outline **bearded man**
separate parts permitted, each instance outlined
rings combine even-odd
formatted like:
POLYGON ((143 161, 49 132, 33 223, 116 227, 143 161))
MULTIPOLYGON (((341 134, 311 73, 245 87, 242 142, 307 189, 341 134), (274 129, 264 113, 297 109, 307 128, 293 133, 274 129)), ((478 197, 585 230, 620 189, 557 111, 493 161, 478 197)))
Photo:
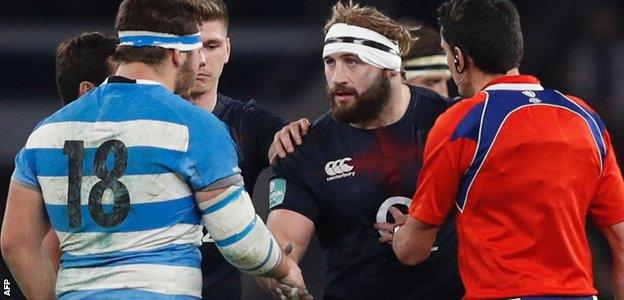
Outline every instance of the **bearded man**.
MULTIPOLYGON (((464 292, 457 270, 457 241, 451 215, 439 233, 428 261, 416 267, 404 266, 394 254, 390 243, 395 217, 403 218, 399 207, 407 208, 415 191, 418 172, 422 164, 422 151, 428 131, 449 104, 445 99, 431 90, 405 85, 401 77, 401 54, 408 51, 411 39, 407 29, 375 9, 351 3, 337 3, 327 24, 323 56, 330 111, 315 122, 302 143, 293 153, 278 161, 274 169, 275 176, 270 183, 270 212, 267 223, 279 244, 295 246, 290 257, 298 262, 304 254, 311 238, 316 231, 328 262, 324 299, 460 299, 464 292)), ((262 283, 267 287, 272 287, 269 279, 262 283)))

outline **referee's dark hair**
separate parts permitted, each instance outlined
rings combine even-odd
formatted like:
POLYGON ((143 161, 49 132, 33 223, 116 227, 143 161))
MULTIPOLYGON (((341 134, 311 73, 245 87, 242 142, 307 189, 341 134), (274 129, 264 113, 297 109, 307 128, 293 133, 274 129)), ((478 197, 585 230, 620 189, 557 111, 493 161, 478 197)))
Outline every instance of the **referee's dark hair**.
POLYGON ((513 3, 508 0, 448 0, 438 8, 437 13, 442 36, 451 48, 456 47, 460 48, 464 53, 472 58, 477 68, 487 73, 494 74, 504 74, 509 70, 519 67, 523 54, 523 40, 518 12, 513 3))
POLYGON ((79 97, 79 87, 82 82, 87 81, 95 85, 102 83, 111 73, 107 60, 111 58, 114 53, 118 43, 117 39, 98 32, 92 32, 88 33, 84 33, 61 43, 57 49, 55 61, 55 73, 57 88, 60 96, 64 104, 68 104, 75 100, 79 97))

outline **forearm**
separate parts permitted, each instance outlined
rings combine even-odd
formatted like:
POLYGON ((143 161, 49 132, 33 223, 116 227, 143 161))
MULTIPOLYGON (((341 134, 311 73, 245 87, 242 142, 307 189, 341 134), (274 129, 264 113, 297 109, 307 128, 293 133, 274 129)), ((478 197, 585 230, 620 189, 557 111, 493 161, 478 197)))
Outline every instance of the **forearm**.
POLYGON ((43 242, 43 246, 48 256, 55 271, 58 272, 60 265, 61 252, 60 248, 60 244, 57 236, 54 230, 50 230, 44 238, 43 242))
POLYGON ((613 277, 615 300, 624 300, 624 221, 601 229, 609 244, 613 260, 613 277))
POLYGON ((275 278, 285 277, 287 273, 282 272, 285 268, 282 261, 283 255, 279 246, 266 227, 262 219, 255 214, 254 208, 248 195, 242 186, 232 186, 220 190, 214 191, 209 194, 203 194, 198 197, 198 204, 202 214, 204 225, 214 240, 217 247, 229 263, 241 271, 252 275, 263 276, 269 276, 275 278))
POLYGON ((314 226, 312 222, 304 216, 292 211, 282 209, 278 209, 269 213, 267 222, 267 226, 273 234, 279 245, 283 248, 288 246, 289 257, 298 264, 307 250, 314 232, 314 226))
POLYGON ((394 251, 398 259, 403 263, 409 265, 415 265, 423 262, 428 258, 438 230, 438 227, 426 224, 412 217, 408 217, 407 222, 395 232, 392 242, 394 251))
POLYGON ((12 246, 10 249, 3 248, 3 254, 6 262, 14 277, 27 299, 56 299, 54 290, 57 274, 46 252, 42 246, 36 247, 26 244, 12 246))
POLYGON ((614 254, 613 265, 613 284, 614 290, 615 300, 624 300, 624 257, 617 258, 614 254))

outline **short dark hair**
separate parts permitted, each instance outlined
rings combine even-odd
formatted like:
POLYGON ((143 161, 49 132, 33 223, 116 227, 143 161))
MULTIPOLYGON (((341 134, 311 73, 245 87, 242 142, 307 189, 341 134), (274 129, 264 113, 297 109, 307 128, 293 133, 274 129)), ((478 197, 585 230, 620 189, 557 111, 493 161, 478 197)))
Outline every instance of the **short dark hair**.
POLYGON ((406 59, 435 55, 444 55, 444 51, 440 44, 440 36, 439 31, 432 26, 424 23, 413 20, 401 20, 401 24, 409 28, 413 40, 409 51, 405 58, 406 59))
MULTIPOLYGON (((195 0, 124 0, 120 5, 115 23, 115 27, 117 31, 149 31, 179 35, 187 35, 197 33, 201 20, 201 4, 195 0)), ((119 46, 116 51, 114 57, 119 63, 141 62, 150 65, 156 65, 162 62, 171 50, 157 47, 143 47, 119 46)))
POLYGON ((55 61, 55 74, 58 91, 61 98, 66 105, 78 98, 79 94, 79 86, 81 82, 88 81, 96 85, 102 83, 110 74, 110 70, 106 62, 114 53, 119 40, 98 32, 83 33, 60 44, 57 49, 55 61))
POLYGON ((223 22, 223 23, 227 29, 228 25, 228 13, 226 4, 221 0, 200 0, 202 5, 201 6, 201 15, 202 21, 210 21, 217 20, 223 22))
POLYGON ((444 40, 452 47, 457 47, 472 58, 475 64, 481 71, 492 74, 505 74, 508 70, 518 67, 523 55, 523 39, 520 24, 519 15, 513 3, 507 0, 447 0, 438 9, 438 20, 444 40))

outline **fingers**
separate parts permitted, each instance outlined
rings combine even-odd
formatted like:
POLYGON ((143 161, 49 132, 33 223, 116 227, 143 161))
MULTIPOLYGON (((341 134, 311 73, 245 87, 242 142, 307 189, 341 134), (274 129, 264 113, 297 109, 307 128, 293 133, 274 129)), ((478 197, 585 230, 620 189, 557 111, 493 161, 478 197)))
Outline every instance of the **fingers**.
POLYGON ((310 125, 309 119, 302 118, 283 127, 282 129, 275 133, 273 142, 271 146, 276 153, 270 157, 269 163, 274 166, 278 158, 285 158, 287 154, 294 152, 294 145, 300 145, 303 143, 302 136, 307 135, 310 125))
POLYGON ((259 286, 266 292, 271 295, 273 299, 279 299, 280 297, 278 292, 277 294, 277 289, 278 283, 276 280, 268 278, 260 277, 255 277, 256 281, 259 286))
POLYGON ((289 124, 283 129, 288 128, 288 129, 290 136, 297 146, 302 144, 302 136, 307 134, 310 125, 309 121, 305 118, 303 118, 289 124))
MULTIPOLYGON (((290 125, 288 125, 278 132, 279 134, 278 139, 279 137, 279 141, 287 153, 291 153, 294 151, 294 147, 291 140, 291 134, 290 125)), ((284 154, 284 157, 279 157, 284 158, 286 154, 284 154)))
POLYGON ((295 141, 296 145, 301 145, 302 143, 302 121, 300 120, 290 124, 287 126, 289 130, 291 136, 294 141, 295 141))
POLYGON ((272 146, 275 150, 276 155, 280 157, 280 158, 284 158, 285 157, 287 153, 281 141, 281 134, 283 129, 275 133, 274 138, 274 140, 272 146))
POLYGON ((406 215, 401 212, 398 208, 394 207, 390 207, 388 211, 390 212, 395 220, 395 224, 397 225, 401 225, 405 223, 407 218, 406 215))
POLYGON ((306 135, 308 132, 310 125, 310 123, 308 119, 306 118, 302 118, 297 121, 299 124, 301 128, 301 135, 306 135))
POLYGON ((381 238, 380 236, 379 240, 382 243, 391 243, 393 238, 393 234, 388 233, 386 234, 381 234, 381 238))
POLYGON ((279 157, 280 157, 278 153, 275 153, 271 158, 269 161, 269 163, 271 166, 275 166, 275 164, 276 164, 279 157))
POLYGON ((280 299, 313 299, 313 297, 309 292, 307 289, 303 288, 292 287, 288 285, 282 284, 280 284, 276 289, 277 293, 280 295, 280 299))
POLYGON ((378 230, 387 231, 388 233, 392 233, 394 229, 395 224, 393 223, 381 222, 377 222, 379 223, 374 223, 374 228, 378 230))
POLYGON ((393 232, 395 224, 394 223, 380 222, 376 222, 378 223, 374 223, 374 228, 378 229, 380 232, 381 238, 380 236, 379 240, 381 243, 391 243, 393 238, 393 232))

